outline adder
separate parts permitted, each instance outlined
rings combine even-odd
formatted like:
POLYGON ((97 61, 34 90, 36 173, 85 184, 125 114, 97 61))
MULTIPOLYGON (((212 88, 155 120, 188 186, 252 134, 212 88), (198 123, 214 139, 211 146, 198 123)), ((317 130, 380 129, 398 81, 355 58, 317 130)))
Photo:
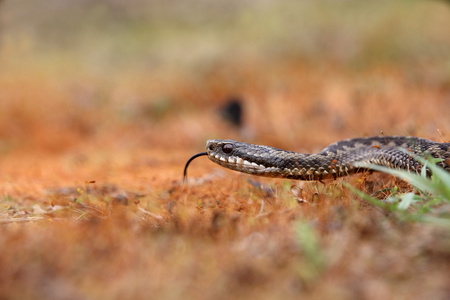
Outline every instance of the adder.
POLYGON ((384 166, 390 168, 401 169, 413 172, 421 172, 422 164, 414 158, 418 156, 425 157, 429 156, 439 159, 437 164, 450 173, 450 143, 440 143, 417 137, 391 136, 376 137, 357 138, 340 141, 332 144, 316 154, 305 154, 283 150, 267 146, 250 144, 233 140, 208 140, 206 144, 206 151, 194 155, 187 161, 184 171, 184 178, 186 178, 188 165, 196 158, 200 156, 207 156, 212 161, 229 169, 255 175, 271 177, 305 180, 311 180, 334 179, 367 170, 362 164, 370 164, 384 166))

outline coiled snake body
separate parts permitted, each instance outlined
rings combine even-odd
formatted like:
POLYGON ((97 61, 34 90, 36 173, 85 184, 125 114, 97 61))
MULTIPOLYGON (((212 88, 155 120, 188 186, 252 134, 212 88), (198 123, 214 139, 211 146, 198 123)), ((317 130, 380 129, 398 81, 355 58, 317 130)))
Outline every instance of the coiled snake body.
POLYGON ((268 146, 256 145, 230 140, 208 140, 206 144, 206 151, 195 155, 189 159, 185 167, 184 176, 190 162, 198 156, 207 155, 210 160, 226 168, 255 175, 303 180, 311 180, 334 179, 366 170, 361 164, 373 164, 416 172, 421 171, 422 165, 412 157, 430 155, 435 158, 440 158, 438 165, 450 172, 450 143, 440 143, 421 138, 396 136, 357 138, 340 141, 330 145, 317 154, 305 154, 273 148, 268 146))

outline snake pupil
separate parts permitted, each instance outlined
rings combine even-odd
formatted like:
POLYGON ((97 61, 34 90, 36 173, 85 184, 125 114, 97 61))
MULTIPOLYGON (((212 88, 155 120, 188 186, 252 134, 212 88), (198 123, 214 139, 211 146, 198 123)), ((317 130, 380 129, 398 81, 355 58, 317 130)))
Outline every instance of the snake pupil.
POLYGON ((223 145, 222 149, 224 153, 228 154, 232 152, 233 148, 234 147, 230 144, 226 144, 224 145, 223 145))

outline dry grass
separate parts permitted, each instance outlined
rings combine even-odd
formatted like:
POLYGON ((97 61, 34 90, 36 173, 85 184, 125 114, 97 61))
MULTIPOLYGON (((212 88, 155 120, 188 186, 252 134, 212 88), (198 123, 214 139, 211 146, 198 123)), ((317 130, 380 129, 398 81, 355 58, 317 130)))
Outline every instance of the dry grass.
MULTIPOLYGON (((68 100, 57 101, 58 91, 44 78, 33 78, 33 84, 20 80, 9 88, 9 94, 24 98, 22 102, 4 104, 2 122, 18 130, 12 135, 4 134, 0 176, 2 200, 1 209, 2 223, 0 266, 0 293, 7 298, 25 299, 42 298, 184 298, 199 299, 222 298, 297 298, 300 294, 315 298, 426 298, 443 299, 448 296, 449 255, 448 232, 421 224, 401 223, 350 194, 341 184, 345 180, 370 193, 396 185, 408 190, 408 185, 381 174, 366 174, 326 183, 302 183, 279 180, 261 180, 270 187, 270 192, 249 185, 246 176, 223 170, 205 160, 198 160, 190 167, 190 186, 180 184, 183 164, 191 154, 202 150, 204 141, 207 137, 239 137, 240 133, 226 125, 215 111, 224 95, 213 90, 215 82, 205 82, 206 98, 217 99, 209 104, 194 97, 188 105, 179 95, 195 94, 185 83, 173 83, 177 87, 168 113, 156 119, 137 110, 133 121, 111 116, 118 107, 89 108, 87 116, 80 107, 67 107, 68 100), (34 110, 35 104, 25 94, 42 93, 39 104, 50 108, 44 113, 34 110), (298 191, 291 194, 291 184, 298 191)), ((246 122, 254 141, 301 151, 315 151, 328 143, 354 135, 376 134, 382 130, 387 134, 415 134, 439 140, 438 127, 445 136, 448 131, 443 108, 449 106, 444 92, 421 85, 411 86, 399 73, 383 77, 383 82, 389 89, 374 87, 362 96, 357 92, 359 83, 381 78, 381 71, 377 70, 355 76, 332 69, 326 71, 331 83, 319 85, 318 77, 308 68, 286 66, 279 70, 283 88, 270 86, 266 75, 237 74, 249 78, 243 93, 248 114, 246 122), (386 105, 392 105, 393 109, 383 114, 386 105)))
MULTIPOLYGON (((255 178, 224 170, 204 159, 198 159, 189 168, 189 185, 182 185, 181 178, 184 164, 192 154, 202 151, 208 138, 232 138, 302 152, 314 152, 335 141, 350 137, 376 135, 416 135, 444 142, 450 139, 448 116, 450 109, 448 78, 433 63, 421 65, 422 70, 390 62, 359 69, 333 59, 320 63, 291 56, 266 58, 262 55, 227 56, 207 65, 156 67, 107 66, 101 71, 83 60, 85 53, 55 54, 55 60, 45 51, 33 53, 34 41, 22 42, 5 39, 0 57, 3 66, 0 74, 0 299, 19 299, 295 299, 302 297, 313 299, 448 299, 450 295, 450 247, 448 230, 429 225, 403 222, 363 201, 343 187, 343 180, 370 194, 394 186, 405 191, 412 189, 406 183, 383 174, 363 174, 324 183, 255 178), (243 130, 234 128, 220 117, 218 109, 229 96, 238 95, 244 100, 245 122, 243 130), (260 186, 250 184, 249 179, 258 181, 260 186), (23 53, 20 60, 13 53, 23 53)), ((381 200, 387 196, 386 192, 377 194, 381 200)))

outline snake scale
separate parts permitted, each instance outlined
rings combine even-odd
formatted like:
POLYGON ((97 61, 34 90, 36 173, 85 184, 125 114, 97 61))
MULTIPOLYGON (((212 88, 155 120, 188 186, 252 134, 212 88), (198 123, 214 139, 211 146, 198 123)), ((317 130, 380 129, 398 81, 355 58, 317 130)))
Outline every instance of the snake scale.
POLYGON ((417 137, 391 136, 357 138, 340 141, 332 144, 316 154, 304 154, 261 145, 256 145, 230 140, 208 140, 206 144, 206 152, 199 153, 191 157, 186 164, 184 171, 185 179, 188 166, 192 160, 200 156, 207 155, 210 160, 226 168, 254 175, 303 180, 311 180, 334 179, 366 170, 361 164, 371 164, 417 172, 421 171, 422 165, 412 157, 417 156, 431 156, 440 160, 437 164, 450 173, 450 143, 440 143, 417 137))

